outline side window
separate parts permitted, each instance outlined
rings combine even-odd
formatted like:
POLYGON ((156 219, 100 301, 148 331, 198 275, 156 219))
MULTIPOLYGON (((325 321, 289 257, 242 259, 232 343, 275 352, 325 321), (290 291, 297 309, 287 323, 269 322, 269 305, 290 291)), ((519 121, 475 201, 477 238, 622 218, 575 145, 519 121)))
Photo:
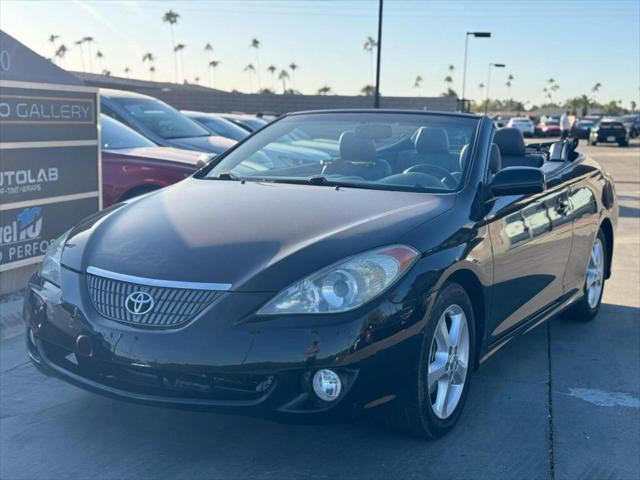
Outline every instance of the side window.
POLYGON ((134 126, 120 115, 114 111, 109 107, 103 103, 101 103, 100 107, 101 113, 102 113, 130 127, 131 128, 135 129, 135 126, 134 126))

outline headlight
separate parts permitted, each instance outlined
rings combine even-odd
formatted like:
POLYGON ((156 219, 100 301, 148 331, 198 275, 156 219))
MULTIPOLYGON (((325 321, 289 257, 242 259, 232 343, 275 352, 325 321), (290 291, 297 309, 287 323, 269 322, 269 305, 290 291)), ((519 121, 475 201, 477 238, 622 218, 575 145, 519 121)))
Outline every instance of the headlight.
POLYGON ((71 230, 69 230, 50 243, 46 251, 39 273, 42 278, 60 287, 60 276, 61 274, 60 269, 61 255, 68 236, 71 230))
POLYGON ((259 310, 258 315, 289 314, 317 314, 345 312, 359 307, 378 296, 401 277, 413 264, 418 257, 418 252, 411 247, 400 245, 395 245, 374 250, 357 255, 332 265, 305 278, 281 292, 259 310))

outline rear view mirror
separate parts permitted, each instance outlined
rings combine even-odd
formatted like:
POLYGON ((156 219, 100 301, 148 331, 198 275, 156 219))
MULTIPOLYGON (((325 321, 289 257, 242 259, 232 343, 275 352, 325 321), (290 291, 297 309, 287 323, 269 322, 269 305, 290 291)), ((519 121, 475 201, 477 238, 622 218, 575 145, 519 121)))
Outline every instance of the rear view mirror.
POLYGON ((493 178, 489 186, 492 195, 496 197, 502 196, 534 194, 543 192, 546 188, 546 179, 544 174, 540 169, 529 167, 508 167, 499 171, 493 178))

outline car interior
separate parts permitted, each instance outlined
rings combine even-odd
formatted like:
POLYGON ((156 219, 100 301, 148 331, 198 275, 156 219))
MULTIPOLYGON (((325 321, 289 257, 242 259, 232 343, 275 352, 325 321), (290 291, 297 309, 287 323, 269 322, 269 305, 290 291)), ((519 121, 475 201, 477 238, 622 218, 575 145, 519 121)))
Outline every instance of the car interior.
MULTIPOLYGON (((235 175, 262 176, 282 179, 289 178, 299 179, 320 177, 337 182, 383 185, 451 191, 458 189, 470 153, 471 129, 462 129, 458 126, 397 126, 369 124, 357 125, 338 125, 328 138, 337 138, 338 152, 329 159, 292 165, 259 164, 253 156, 251 165, 242 163, 233 168, 235 175)), ((522 167, 539 168, 548 176, 564 163, 551 160, 567 160, 566 152, 562 153, 562 144, 558 144, 557 154, 551 154, 554 149, 550 144, 526 145, 522 131, 514 126, 496 129, 490 155, 490 172, 493 176, 501 169, 509 167, 522 167)), ((316 136, 322 132, 315 131, 316 136)))

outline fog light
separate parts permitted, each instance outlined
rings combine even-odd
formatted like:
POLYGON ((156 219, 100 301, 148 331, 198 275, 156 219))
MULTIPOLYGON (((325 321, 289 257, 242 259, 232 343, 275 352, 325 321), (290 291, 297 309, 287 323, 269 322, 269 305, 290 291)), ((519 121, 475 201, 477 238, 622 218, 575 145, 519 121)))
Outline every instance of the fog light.
POLYGON ((329 402, 336 400, 340 395, 342 387, 342 383, 338 374, 331 370, 327 369, 323 369, 316 372, 313 377, 313 388, 316 395, 322 400, 329 402))

